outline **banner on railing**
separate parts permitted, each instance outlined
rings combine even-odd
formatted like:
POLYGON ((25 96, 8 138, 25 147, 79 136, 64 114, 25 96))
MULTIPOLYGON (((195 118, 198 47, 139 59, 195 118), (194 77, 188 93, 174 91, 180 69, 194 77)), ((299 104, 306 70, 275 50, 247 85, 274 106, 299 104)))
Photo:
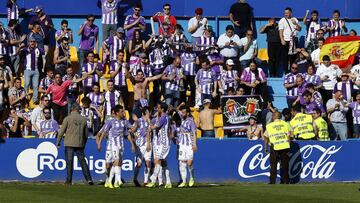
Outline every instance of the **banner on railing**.
MULTIPOLYGON (((195 154, 194 164, 196 180, 199 182, 221 182, 226 181, 267 182, 269 174, 269 155, 264 152, 262 141, 251 141, 240 139, 217 140, 213 139, 198 141, 198 150, 195 154)), ((289 173, 293 183, 301 181, 313 182, 316 181, 355 181, 360 180, 360 163, 360 157, 353 154, 358 154, 360 147, 360 141, 334 142, 336 141, 323 142, 311 141, 291 142, 290 162, 289 173)), ((64 148, 57 149, 54 144, 55 140, 25 139, 8 139, 5 144, 0 144, 0 180, 43 181, 58 181, 65 180, 66 172, 66 162, 64 156, 64 148)), ((105 179, 105 151, 98 152, 96 146, 95 141, 89 140, 86 147, 85 154, 93 179, 98 181, 105 179)), ((122 176, 125 181, 131 181, 133 177, 133 173, 135 161, 135 155, 131 152, 129 143, 125 141, 125 147, 124 158, 122 168, 122 176)), ((177 145, 172 145, 171 150, 168 156, 168 164, 173 182, 179 181, 178 171, 177 150, 177 145)), ((74 180, 82 180, 83 178, 79 162, 75 156, 74 161, 74 180)), ((103 149, 106 149, 104 142, 103 149)))
POLYGON ((248 125, 249 123, 248 121, 251 115, 255 115, 259 121, 261 118, 262 98, 258 95, 246 95, 242 96, 221 96, 221 106, 223 113, 223 122, 225 130, 230 129, 239 128, 239 127, 248 125))

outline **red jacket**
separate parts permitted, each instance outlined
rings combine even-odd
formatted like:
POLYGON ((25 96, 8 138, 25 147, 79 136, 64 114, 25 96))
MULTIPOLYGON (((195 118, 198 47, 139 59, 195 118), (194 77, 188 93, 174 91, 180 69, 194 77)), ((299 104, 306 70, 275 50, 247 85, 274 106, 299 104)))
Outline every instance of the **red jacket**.
POLYGON ((159 22, 159 27, 158 31, 159 35, 163 35, 164 31, 167 36, 171 36, 174 32, 175 30, 175 26, 177 23, 177 22, 174 16, 170 15, 169 18, 170 19, 166 22, 164 22, 164 17, 166 16, 153 16, 154 23, 155 22, 159 22))

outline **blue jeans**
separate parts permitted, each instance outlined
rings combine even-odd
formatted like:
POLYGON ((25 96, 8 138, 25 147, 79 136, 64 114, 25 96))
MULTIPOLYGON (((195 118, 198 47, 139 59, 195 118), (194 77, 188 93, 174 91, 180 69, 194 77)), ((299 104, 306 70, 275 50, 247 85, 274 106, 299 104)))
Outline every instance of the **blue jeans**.
POLYGON ((38 92, 39 76, 39 72, 36 68, 36 70, 25 70, 24 72, 25 84, 25 88, 26 92, 28 92, 30 85, 30 83, 32 83, 33 95, 33 102, 37 102, 38 100, 38 92))
POLYGON ((215 133, 214 130, 202 130, 202 136, 200 137, 207 137, 214 138, 215 137, 215 133))
POLYGON ((353 134, 354 138, 359 138, 360 136, 360 124, 354 124, 353 129, 353 134))
POLYGON ((80 78, 82 75, 82 67, 86 57, 86 55, 91 51, 87 50, 83 50, 79 49, 78 54, 79 64, 77 65, 79 65, 77 73, 80 78))
POLYGON ((347 136, 348 131, 347 127, 347 123, 339 123, 339 122, 337 123, 333 122, 332 124, 333 128, 333 132, 336 136, 335 135, 336 140, 338 138, 343 141, 346 140, 347 140, 348 134, 347 136))
POLYGON ((168 105, 172 105, 173 107, 177 107, 179 104, 180 95, 180 91, 171 90, 169 89, 165 89, 165 103, 168 105))

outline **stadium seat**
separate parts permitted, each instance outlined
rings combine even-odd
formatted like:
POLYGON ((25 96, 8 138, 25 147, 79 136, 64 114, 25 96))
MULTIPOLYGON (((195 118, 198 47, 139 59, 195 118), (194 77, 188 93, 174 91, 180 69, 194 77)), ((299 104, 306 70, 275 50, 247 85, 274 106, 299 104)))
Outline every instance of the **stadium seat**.
POLYGON ((258 58, 264 61, 264 60, 268 61, 269 57, 268 59, 268 55, 267 48, 260 48, 258 51, 258 58))
POLYGON ((201 130, 197 129, 196 134, 197 132, 197 138, 201 138, 202 136, 201 130))
POLYGON ((70 61, 73 62, 78 62, 78 59, 77 50, 75 46, 70 46, 70 61))
POLYGON ((128 119, 129 121, 130 116, 129 112, 126 110, 125 113, 127 121, 128 119))
POLYGON ((224 138, 224 131, 222 127, 220 127, 216 129, 216 138, 224 138))
POLYGON ((223 127, 223 119, 222 114, 216 114, 214 117, 214 126, 215 128, 222 127, 223 127))
POLYGON ((134 92, 133 85, 130 79, 126 79, 128 90, 128 92, 134 92))

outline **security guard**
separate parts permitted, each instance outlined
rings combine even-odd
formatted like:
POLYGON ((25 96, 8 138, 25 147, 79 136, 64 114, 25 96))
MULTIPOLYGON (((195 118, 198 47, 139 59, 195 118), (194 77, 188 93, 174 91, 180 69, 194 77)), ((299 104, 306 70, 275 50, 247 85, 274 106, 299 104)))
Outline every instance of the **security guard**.
POLYGON ((329 141, 330 139, 329 137, 328 126, 327 122, 321 117, 321 110, 319 109, 314 109, 313 115, 314 123, 314 129, 316 136, 316 138, 320 141, 329 141))
POLYGON ((291 113, 293 117, 290 123, 294 133, 294 137, 299 140, 310 140, 315 138, 315 135, 313 125, 313 120, 312 116, 307 114, 301 113, 301 107, 298 105, 291 108, 291 113))
POLYGON ((290 125, 286 121, 280 120, 281 116, 281 112, 275 111, 272 116, 273 122, 269 123, 266 127, 267 131, 264 133, 265 151, 268 154, 268 146, 270 142, 270 180, 269 184, 275 184, 276 180, 277 172, 277 166, 278 158, 280 155, 281 170, 282 170, 281 174, 283 175, 282 179, 284 184, 289 184, 289 173, 288 175, 289 161, 288 152, 290 151, 290 147, 291 129, 290 125))

